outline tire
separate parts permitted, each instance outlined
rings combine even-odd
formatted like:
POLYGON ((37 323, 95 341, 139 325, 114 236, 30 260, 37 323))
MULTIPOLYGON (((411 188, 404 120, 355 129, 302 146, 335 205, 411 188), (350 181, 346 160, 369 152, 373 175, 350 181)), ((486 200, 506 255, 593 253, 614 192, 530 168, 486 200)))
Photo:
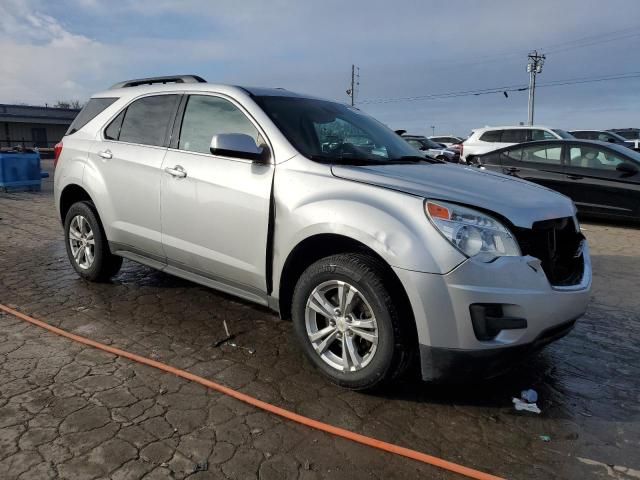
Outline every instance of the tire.
POLYGON ((107 239, 94 206, 89 202, 84 201, 73 204, 69 209, 66 215, 64 225, 66 251, 72 265, 80 277, 91 282, 105 282, 118 273, 122 264, 122 258, 111 253, 109 248, 107 239), (87 251, 86 247, 93 251, 93 260, 87 251), (79 238, 78 233, 83 234, 79 238))
MULTIPOLYGON (((296 334, 308 359, 327 377, 334 383, 351 390, 372 390, 384 385, 401 374, 410 363, 412 356, 412 330, 407 323, 402 323, 402 317, 413 322, 413 316, 400 314, 406 311, 400 296, 389 280, 385 267, 380 261, 366 254, 349 253, 330 256, 319 260, 307 268, 299 278, 295 288, 292 303, 292 318, 296 334), (352 306, 338 300, 341 286, 340 281, 344 292, 352 292, 352 306), (319 314, 339 305, 343 306, 345 311, 334 312, 334 316, 319 314), (320 302, 311 299, 314 293, 328 301, 323 308, 319 308, 320 302), (375 343, 360 336, 371 337, 374 331, 378 335, 375 343), (346 342, 351 342, 351 349, 344 350, 346 342), (319 337, 316 341, 311 337, 315 332, 319 337), (357 328, 366 323, 369 327, 357 328), (358 355, 352 356, 353 350, 358 355)), ((342 298, 349 299, 349 293, 342 298)))

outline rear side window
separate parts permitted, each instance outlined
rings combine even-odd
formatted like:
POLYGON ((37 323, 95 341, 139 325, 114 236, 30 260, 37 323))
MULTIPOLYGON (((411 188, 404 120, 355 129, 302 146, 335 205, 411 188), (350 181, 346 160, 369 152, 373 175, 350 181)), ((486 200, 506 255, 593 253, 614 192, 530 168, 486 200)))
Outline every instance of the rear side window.
POLYGON ((79 130, 92 120, 99 114, 112 104, 119 98, 115 97, 105 98, 92 98, 82 109, 75 118, 66 133, 67 136, 79 130))
MULTIPOLYGON (((173 118, 179 99, 179 95, 158 95, 141 98, 135 101, 127 107, 117 140, 124 142, 155 146, 164 146, 166 135, 173 118)), ((117 118, 107 128, 111 134, 115 134, 115 127, 111 128, 117 118)))
POLYGON ((531 140, 535 141, 539 140, 543 140, 556 139, 557 137, 545 130, 534 129, 530 131, 531 133, 531 140))
POLYGON ((576 132, 572 132, 572 134, 575 138, 584 139, 591 139, 590 132, 580 131, 574 131, 576 132))
POLYGON ((533 145, 522 148, 522 161, 536 163, 540 163, 556 165, 561 165, 561 157, 562 147, 558 146, 545 146, 533 145))
POLYGON ((480 138, 481 141, 490 142, 500 142, 502 132, 499 130, 491 130, 482 134, 480 138))
POLYGON ((528 129, 511 129, 502 131, 501 143, 521 143, 527 141, 527 135, 528 129))

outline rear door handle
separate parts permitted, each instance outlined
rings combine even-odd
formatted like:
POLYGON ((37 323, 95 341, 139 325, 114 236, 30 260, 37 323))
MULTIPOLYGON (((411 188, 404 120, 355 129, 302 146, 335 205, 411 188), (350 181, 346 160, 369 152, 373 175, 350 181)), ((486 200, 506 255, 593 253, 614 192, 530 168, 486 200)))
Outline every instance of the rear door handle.
POLYGON ((99 151, 98 154, 101 158, 106 159, 111 159, 113 156, 112 152, 109 150, 105 150, 103 151, 99 151))
POLYGON ((584 179, 583 178, 583 176, 579 175, 570 174, 566 174, 567 178, 574 180, 584 179))
POLYGON ((174 166, 176 167, 170 168, 172 167, 167 167, 163 170, 167 173, 175 177, 181 178, 185 178, 187 175, 187 173, 182 166, 178 165, 174 166))
POLYGON ((505 167, 504 169, 503 167, 503 172, 509 174, 516 173, 520 171, 520 168, 514 167, 505 167))

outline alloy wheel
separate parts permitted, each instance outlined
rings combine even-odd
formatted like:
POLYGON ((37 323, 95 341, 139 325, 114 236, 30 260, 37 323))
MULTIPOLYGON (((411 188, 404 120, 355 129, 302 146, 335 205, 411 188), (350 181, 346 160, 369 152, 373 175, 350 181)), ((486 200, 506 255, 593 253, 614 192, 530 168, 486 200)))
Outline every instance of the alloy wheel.
POLYGON ((345 372, 353 372, 363 369, 373 360, 378 344, 378 326, 372 308, 362 293, 352 285, 340 280, 331 280, 322 283, 314 288, 307 301, 305 311, 305 323, 307 335, 315 351, 325 363, 337 370, 345 372))
POLYGON ((85 270, 90 268, 93 264, 95 259, 95 243, 93 231, 87 219, 81 215, 74 216, 69 225, 69 242, 73 259, 80 268, 85 270))

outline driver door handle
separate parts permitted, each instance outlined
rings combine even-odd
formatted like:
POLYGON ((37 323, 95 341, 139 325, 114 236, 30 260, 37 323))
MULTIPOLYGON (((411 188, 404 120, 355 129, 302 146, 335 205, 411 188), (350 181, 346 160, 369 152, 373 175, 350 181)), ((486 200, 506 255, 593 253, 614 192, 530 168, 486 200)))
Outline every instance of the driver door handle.
POLYGON ((520 168, 514 167, 507 167, 503 168, 504 173, 510 174, 519 172, 520 170, 520 168))
POLYGON ((567 178, 574 180, 578 180, 583 178, 584 177, 580 175, 570 174, 566 174, 567 178))
POLYGON ((172 168, 173 167, 167 167, 163 170, 167 173, 175 177, 181 178, 185 178, 187 175, 187 173, 182 166, 178 165, 177 165, 172 168))
POLYGON ((111 151, 109 150, 105 150, 103 151, 98 151, 98 154, 101 158, 106 159, 111 159, 113 156, 111 151))

